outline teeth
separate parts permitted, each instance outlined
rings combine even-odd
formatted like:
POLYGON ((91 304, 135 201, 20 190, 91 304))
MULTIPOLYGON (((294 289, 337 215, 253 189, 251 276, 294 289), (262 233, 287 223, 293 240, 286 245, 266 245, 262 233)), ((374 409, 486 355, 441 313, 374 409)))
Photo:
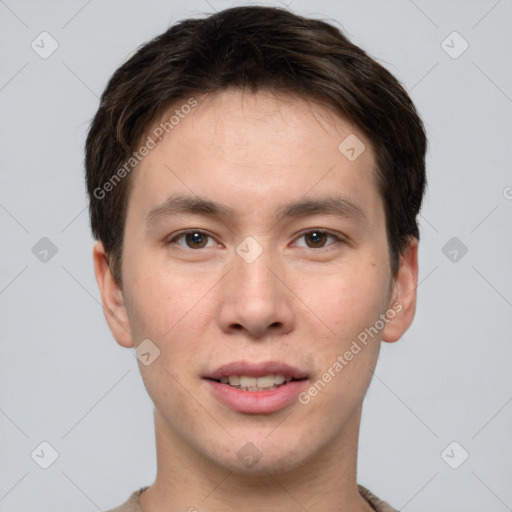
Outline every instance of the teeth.
POLYGON ((282 375, 268 375, 256 378, 256 377, 233 375, 223 377, 219 380, 223 384, 228 384, 239 389, 251 391, 256 391, 272 389, 283 384, 291 381, 292 377, 285 377, 282 375))
POLYGON ((246 377, 245 375, 241 375, 240 378, 240 385, 244 388, 255 388, 256 386, 256 381, 257 381, 256 377, 246 377))
POLYGON ((284 383, 285 381, 285 377, 281 375, 276 375, 274 380, 276 385, 279 385, 284 383))
POLYGON ((256 380, 256 387, 263 388, 267 387, 271 387, 275 384, 275 379, 274 375, 267 375, 269 376, 258 377, 256 380))

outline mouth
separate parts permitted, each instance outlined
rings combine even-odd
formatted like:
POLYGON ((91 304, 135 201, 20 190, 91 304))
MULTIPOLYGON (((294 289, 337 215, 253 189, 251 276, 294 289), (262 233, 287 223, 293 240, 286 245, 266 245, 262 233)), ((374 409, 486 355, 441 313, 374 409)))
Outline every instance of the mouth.
POLYGON ((216 398, 225 405, 238 412, 253 414, 264 414, 277 411, 293 403, 296 399, 299 392, 304 389, 308 380, 308 375, 299 369, 280 362, 250 363, 243 361, 223 365, 202 378, 210 384, 210 388, 216 398))
POLYGON ((246 375, 234 375, 224 376, 219 379, 211 379, 221 384, 225 384, 238 390, 254 392, 263 391, 270 391, 286 385, 293 381, 305 380, 305 378, 297 379, 291 377, 287 377, 281 374, 270 374, 259 377, 255 377, 246 375))

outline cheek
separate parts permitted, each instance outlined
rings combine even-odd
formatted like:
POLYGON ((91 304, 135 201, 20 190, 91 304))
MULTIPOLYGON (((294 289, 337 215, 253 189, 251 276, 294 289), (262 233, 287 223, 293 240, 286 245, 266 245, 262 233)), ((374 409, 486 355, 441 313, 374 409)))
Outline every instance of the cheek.
POLYGON ((338 278, 327 281, 322 288, 322 294, 325 299, 320 310, 322 319, 332 330, 330 340, 324 340, 322 362, 322 374, 316 377, 324 382, 328 382, 329 391, 317 402, 318 407, 330 403, 329 408, 334 416, 342 415, 343 411, 355 408, 368 388, 380 352, 381 330, 376 331, 375 326, 379 320, 379 316, 386 311, 390 277, 385 268, 372 263, 361 263, 339 274, 338 278))
POLYGON ((175 336, 187 324, 189 316, 197 309, 201 307, 201 300, 205 292, 206 282, 195 277, 179 275, 175 273, 158 271, 158 265, 140 264, 134 268, 145 269, 145 274, 136 271, 129 275, 134 276, 128 287, 129 302, 127 305, 132 331, 139 336, 154 338, 163 342, 175 336))
POLYGON ((372 329, 387 306, 388 280, 380 273, 375 271, 376 266, 361 266, 359 273, 355 270, 326 281, 312 291, 315 298, 308 303, 321 320, 315 323, 324 336, 315 336, 315 358, 318 371, 302 399, 309 409, 311 418, 320 417, 328 424, 333 436, 338 430, 356 410, 365 394, 371 381, 381 346, 380 333, 372 329))
POLYGON ((361 332, 375 324, 379 317, 386 307, 389 293, 389 275, 375 264, 371 263, 353 265, 348 265, 320 279, 302 281, 302 289, 299 296, 304 297, 304 304, 317 315, 319 320, 332 344, 332 337, 336 336, 340 344, 335 348, 339 349, 356 337, 361 332))
MULTIPOLYGON (((146 275, 131 273, 133 278, 127 285, 130 299, 127 305, 131 328, 137 344, 144 339, 150 339, 159 349, 159 355, 152 363, 146 366, 142 362, 138 363, 145 388, 158 410, 166 412, 180 410, 180 422, 193 426, 196 418, 201 416, 200 410, 195 410, 195 404, 187 393, 188 384, 186 373, 194 370, 201 356, 200 327, 197 323, 201 305, 200 299, 204 292, 189 279, 184 279, 175 275, 165 276, 160 273, 146 271, 146 275)), ((139 268, 149 269, 150 265, 139 265, 139 268)))
POLYGON ((179 382, 183 381, 182 375, 197 369, 197 362, 203 358, 205 323, 209 317, 204 308, 209 304, 204 299, 205 291, 210 288, 204 279, 200 281, 194 277, 177 275, 177 273, 149 272, 150 265, 139 264, 138 268, 146 269, 146 275, 132 273, 133 278, 127 286, 130 299, 127 305, 131 328, 136 344, 145 339, 150 339, 160 350, 158 358, 149 367, 139 363, 141 374, 149 394, 155 399, 160 396, 159 401, 169 400, 175 404, 181 395, 179 382), (166 397, 169 389, 174 390, 173 396, 166 397))

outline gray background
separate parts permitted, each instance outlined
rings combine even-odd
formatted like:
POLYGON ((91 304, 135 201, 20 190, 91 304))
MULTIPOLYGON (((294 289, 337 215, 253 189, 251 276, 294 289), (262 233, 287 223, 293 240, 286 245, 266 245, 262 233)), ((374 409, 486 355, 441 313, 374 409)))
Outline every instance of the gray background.
MULTIPOLYGON (((242 3, 220 0, 156 1, 0 1, 0 230, 0 334, 0 512, 39 510, 87 512, 107 509, 123 502, 138 487, 151 484, 156 474, 152 406, 141 381, 133 352, 116 345, 105 323, 93 271, 83 172, 83 148, 87 127, 109 76, 137 47, 179 19, 242 3), (58 250, 43 263, 32 251, 43 236, 49 238, 58 250), (60 46, 45 60, 31 48, 32 40, 47 52, 52 42, 38 35, 47 30, 60 46), (48 442, 60 455, 47 470, 39 467, 52 456, 42 442, 48 442)), ((398 344, 385 344, 365 405, 360 441, 359 482, 396 507, 408 511, 473 511, 500 512, 512 509, 512 370, 512 235, 512 64, 512 1, 316 1, 292 0, 289 7, 298 13, 336 21, 353 41, 379 60, 406 85, 423 118, 431 141, 428 157, 429 189, 421 219, 420 279, 417 317, 413 326, 398 344), (466 450, 470 457, 456 469, 462 460, 466 450), (466 40, 470 47, 459 56, 466 40)))

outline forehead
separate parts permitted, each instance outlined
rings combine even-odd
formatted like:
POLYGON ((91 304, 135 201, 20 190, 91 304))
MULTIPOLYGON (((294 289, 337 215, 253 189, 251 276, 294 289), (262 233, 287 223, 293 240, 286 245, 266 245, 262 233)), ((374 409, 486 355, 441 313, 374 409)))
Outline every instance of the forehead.
MULTIPOLYGON (((293 147, 313 155, 314 151, 313 145, 317 146, 317 153, 326 145, 331 150, 338 150, 338 143, 350 136, 356 137, 368 147, 367 139, 355 125, 334 112, 333 108, 320 104, 314 100, 280 92, 265 90, 253 93, 236 89, 227 89, 197 98, 198 106, 191 109, 186 108, 190 98, 177 101, 160 119, 160 125, 170 120, 175 124, 166 136, 167 142, 172 143, 171 139, 194 144, 194 138, 189 137, 192 131, 211 149, 218 147, 230 148, 234 157, 235 151, 243 147, 247 149, 251 146, 256 150, 263 145, 268 150, 279 150, 293 147)), ((262 165, 271 158, 262 152, 260 159, 262 165)), ((373 158, 372 149, 368 148, 366 159, 373 158)))
POLYGON ((376 194, 373 151, 368 140, 358 128, 323 105, 294 96, 268 92, 251 93, 237 90, 226 90, 212 94, 193 97, 197 104, 192 108, 182 106, 192 104, 189 97, 176 102, 155 124, 151 129, 166 127, 168 131, 139 165, 133 177, 133 200, 145 203, 140 207, 147 212, 166 200, 171 192, 214 198, 218 202, 232 205, 234 211, 243 211, 256 206, 261 209, 268 205, 275 210, 284 196, 297 200, 301 197, 335 191, 350 196, 366 196, 366 202, 376 194))

